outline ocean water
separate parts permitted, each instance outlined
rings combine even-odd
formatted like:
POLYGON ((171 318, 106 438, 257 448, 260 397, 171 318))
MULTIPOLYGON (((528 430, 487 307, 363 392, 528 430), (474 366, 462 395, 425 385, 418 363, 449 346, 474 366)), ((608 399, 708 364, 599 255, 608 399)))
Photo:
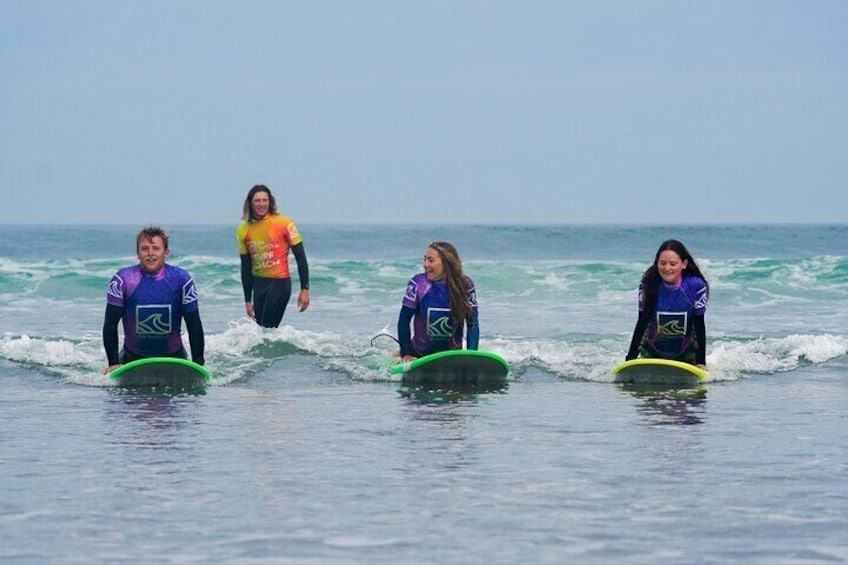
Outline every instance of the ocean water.
POLYGON ((301 314, 292 303, 280 329, 262 330, 244 317, 234 226, 168 226, 172 263, 190 270, 198 286, 212 383, 202 395, 116 390, 102 373, 105 361, 100 335, 107 282, 117 268, 135 262, 134 237, 140 226, 4 226, 0 234, 0 562, 467 563, 568 562, 591 563, 827 563, 848 561, 848 380, 848 226, 358 226, 300 225, 310 262, 312 306, 301 314), (395 343, 372 336, 394 330, 406 281, 419 270, 426 244, 435 239, 454 242, 477 285, 481 311, 481 347, 503 355, 513 368, 507 389, 490 393, 402 391, 387 369, 395 343), (698 389, 635 391, 612 383, 611 368, 623 359, 636 318, 636 286, 661 241, 674 236, 687 244, 712 286, 707 318, 709 382, 698 389))

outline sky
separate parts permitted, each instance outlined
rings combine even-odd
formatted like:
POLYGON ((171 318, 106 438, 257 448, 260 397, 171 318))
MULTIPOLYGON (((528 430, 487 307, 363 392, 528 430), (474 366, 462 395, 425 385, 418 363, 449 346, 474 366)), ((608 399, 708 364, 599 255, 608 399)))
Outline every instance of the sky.
POLYGON ((281 212, 301 224, 372 223, 565 224, 846 223, 848 191, 848 2, 841 0, 486 1, 278 0, 0 0, 0 224, 238 224, 245 195, 253 184, 266 184, 275 192, 281 212))

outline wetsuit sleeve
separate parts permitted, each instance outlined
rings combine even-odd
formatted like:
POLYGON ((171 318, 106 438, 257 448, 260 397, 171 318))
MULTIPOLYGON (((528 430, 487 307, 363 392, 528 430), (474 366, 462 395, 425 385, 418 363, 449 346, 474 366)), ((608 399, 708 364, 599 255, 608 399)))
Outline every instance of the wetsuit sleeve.
POLYGON ((245 301, 246 303, 251 301, 254 281, 252 270, 252 264, 250 254, 240 254, 241 266, 241 278, 245 301))
POLYGON ((291 248, 296 260, 301 290, 309 290, 309 272, 308 263, 303 243, 299 243, 291 248))
POLYGON ((110 366, 119 364, 119 349, 118 324, 123 315, 123 308, 111 304, 107 304, 102 332, 104 348, 106 353, 108 364, 110 366))
POLYGON ((470 324, 466 324, 468 329, 467 342, 467 350, 477 350, 479 347, 479 317, 477 311, 475 310, 472 322, 470 324))
POLYGON ((646 328, 649 320, 649 313, 644 311, 640 311, 639 315, 632 337, 629 349, 627 354, 625 360, 635 359, 638 355, 638 351, 646 328))
POLYGON ((412 343, 412 336, 410 327, 410 323, 414 316, 415 310, 406 306, 402 306, 399 316, 397 331, 398 339, 400 346, 400 352, 401 356, 410 355, 415 355, 412 343))
POLYGON ((185 312, 184 315, 190 345, 192 360, 199 365, 204 365, 205 361, 204 357, 205 341, 202 323, 199 314, 199 310, 189 312, 185 312))
POLYGON ((698 346, 696 352, 696 365, 706 365, 706 342, 707 344, 705 321, 705 316, 696 314, 693 319, 696 342, 698 346))

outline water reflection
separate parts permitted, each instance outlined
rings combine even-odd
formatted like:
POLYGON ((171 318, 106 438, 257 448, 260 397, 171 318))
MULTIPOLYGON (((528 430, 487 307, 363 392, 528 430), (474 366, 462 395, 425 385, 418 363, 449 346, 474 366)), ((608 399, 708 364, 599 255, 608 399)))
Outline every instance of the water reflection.
POLYGON ((651 425, 694 425, 703 423, 703 416, 706 411, 706 400, 707 392, 706 387, 702 385, 690 388, 670 387, 666 385, 638 385, 630 383, 616 385, 621 390, 627 392, 642 402, 637 409, 640 414, 647 418, 651 425))
POLYGON ((507 392, 507 384, 482 386, 467 384, 450 386, 436 385, 400 386, 399 391, 408 418, 401 427, 401 452, 409 453, 410 461, 404 472, 417 477, 422 484, 437 485, 432 488, 443 488, 444 482, 451 481, 457 471, 465 470, 479 465, 479 448, 487 436, 480 420, 480 405, 507 392), (426 463, 422 464, 421 453, 426 453, 426 463))
POLYGON ((184 419, 181 413, 181 408, 186 400, 191 397, 205 394, 204 390, 178 393, 172 390, 161 390, 146 388, 133 389, 117 388, 111 390, 110 403, 108 414, 110 421, 129 418, 135 421, 144 423, 153 430, 169 430, 181 427, 184 419))
POLYGON ((443 404, 472 403, 476 402, 480 394, 505 394, 508 389, 508 383, 466 383, 454 385, 436 384, 418 384, 411 386, 402 384, 399 390, 401 397, 414 404, 443 404))

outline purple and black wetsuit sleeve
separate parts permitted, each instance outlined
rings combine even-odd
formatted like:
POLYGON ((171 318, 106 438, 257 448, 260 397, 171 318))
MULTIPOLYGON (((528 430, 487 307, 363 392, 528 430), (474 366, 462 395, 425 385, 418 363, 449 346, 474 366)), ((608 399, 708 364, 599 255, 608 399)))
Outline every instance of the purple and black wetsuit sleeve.
POLYGON ((205 364, 204 354, 205 346, 205 339, 201 320, 199 314, 199 310, 184 313, 184 315, 191 351, 192 361, 201 366, 205 364))
POLYGON ((406 306, 402 306, 399 316, 397 329, 398 341, 400 345, 400 353, 401 357, 408 355, 415 355, 414 349, 412 345, 412 336, 410 327, 410 323, 414 316, 415 310, 406 306))
POLYGON ((695 314, 693 318, 695 336, 697 344, 696 357, 696 365, 706 365, 706 345, 707 341, 705 323, 705 316, 701 315, 695 314))
POLYGON ((103 342, 109 367, 119 364, 119 349, 118 324, 123 315, 123 308, 107 303, 102 331, 103 342))
POLYGON ((640 310, 639 315, 632 337, 629 349, 625 359, 627 361, 634 359, 638 356, 639 348, 649 321, 649 313, 640 310))
POLYGON ((480 334, 479 329, 479 316, 476 310, 474 312, 473 319, 470 323, 466 323, 468 331, 467 340, 467 350, 477 350, 479 347, 479 338, 480 334))

